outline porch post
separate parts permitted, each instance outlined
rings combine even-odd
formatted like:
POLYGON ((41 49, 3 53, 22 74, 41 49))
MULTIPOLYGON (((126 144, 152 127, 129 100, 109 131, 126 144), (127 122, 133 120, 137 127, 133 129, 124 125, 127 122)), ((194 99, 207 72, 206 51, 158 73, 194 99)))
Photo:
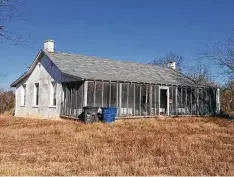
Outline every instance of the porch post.
POLYGON ((101 95, 101 106, 103 107, 104 104, 103 104, 104 90, 104 82, 102 81, 101 95))
POLYGON ((96 104, 96 81, 94 81, 94 88, 93 101, 94 102, 93 105, 95 108, 96 104))
MULTIPOLYGON (((206 114, 207 111, 205 110, 204 112, 205 104, 204 94, 204 90, 205 90, 207 89, 202 89, 202 96, 201 94, 202 99, 201 97, 202 101, 201 102, 202 114, 206 114)), ((206 95, 205 93, 205 97, 206 99, 206 95)), ((205 92, 206 94, 206 91, 205 92)))
POLYGON ((118 93, 119 89, 118 88, 119 84, 117 81, 116 86, 116 100, 117 114, 117 118, 119 115, 119 99, 118 95, 120 95, 118 93))
POLYGON ((188 110, 187 112, 188 108, 187 103, 187 88, 186 86, 185 93, 185 101, 186 99, 185 104, 185 114, 187 115, 188 110))
POLYGON ((146 97, 145 95, 146 98, 145 101, 145 105, 146 117, 148 114, 148 85, 145 85, 146 93, 145 92, 146 97))
POLYGON ((142 88, 142 84, 140 84, 139 89, 139 114, 141 117, 141 101, 142 93, 141 95, 142 88))
POLYGON ((183 87, 181 85, 181 92, 180 105, 180 109, 181 107, 180 112, 181 116, 183 112, 182 113, 183 104, 183 100, 182 102, 183 98, 183 87))
POLYGON ((76 109, 76 117, 78 117, 78 106, 77 101, 78 103, 77 99, 78 101, 78 83, 76 83, 76 90, 75 88, 76 95, 76 99, 75 103, 76 107, 75 105, 76 109))
POLYGON ((196 93, 197 93, 196 97, 197 109, 197 116, 199 113, 199 88, 198 87, 196 93))
POLYGON ((178 115, 178 94, 177 96, 178 92, 178 86, 176 86, 175 95, 175 114, 178 115))
POLYGON ((135 116, 135 83, 133 83, 133 116, 135 116))
POLYGON ((192 104, 193 106, 192 99, 192 87, 190 87, 190 104, 191 108, 190 113, 192 116, 192 104))
POLYGON ((120 117, 122 113, 122 109, 121 111, 122 107, 122 83, 119 83, 119 115, 120 117))
POLYGON ((216 93, 216 114, 220 114, 220 90, 221 89, 217 88, 216 93))
POLYGON ((129 113, 129 83, 127 83, 127 98, 126 102, 127 100, 127 106, 126 104, 127 110, 127 117, 129 113))
POLYGON ((86 81, 85 80, 83 86, 84 88, 83 102, 83 106, 87 106, 87 98, 88 86, 88 82, 86 81))
POLYGON ((156 93, 157 95, 156 88, 157 88, 155 84, 154 85, 155 99, 154 97, 155 100, 154 109, 154 113, 155 117, 156 115, 157 110, 156 112, 157 106, 156 102, 157 104, 157 100, 156 93))
POLYGON ((172 85, 171 87, 171 95, 172 93, 171 97, 172 101, 171 106, 171 114, 174 115, 174 90, 173 92, 174 89, 172 85))
POLYGON ((149 87, 149 116, 151 116, 152 104, 152 84, 150 84, 149 87))
POLYGON ((158 97, 159 109, 158 115, 160 116, 160 96, 161 98, 160 93, 160 86, 158 86, 158 97))
POLYGON ((109 83, 109 107, 111 107, 111 80, 109 83))

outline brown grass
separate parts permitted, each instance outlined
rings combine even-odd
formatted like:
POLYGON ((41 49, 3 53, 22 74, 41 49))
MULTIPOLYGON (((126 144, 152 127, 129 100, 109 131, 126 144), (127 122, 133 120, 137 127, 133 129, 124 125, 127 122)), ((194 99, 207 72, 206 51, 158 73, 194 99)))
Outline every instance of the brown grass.
POLYGON ((155 119, 139 120, 127 120, 121 121, 111 124, 105 124, 99 123, 88 125, 72 121, 60 121, 40 120, 0 117, 0 175, 234 175, 234 121, 214 118, 176 118, 164 120, 155 119))

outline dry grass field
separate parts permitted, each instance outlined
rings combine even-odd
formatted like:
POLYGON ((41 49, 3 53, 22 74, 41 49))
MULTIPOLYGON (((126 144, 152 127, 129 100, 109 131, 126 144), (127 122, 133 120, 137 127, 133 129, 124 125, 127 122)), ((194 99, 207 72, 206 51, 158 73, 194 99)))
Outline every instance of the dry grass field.
POLYGON ((95 124, 83 124, 78 122, 70 121, 37 120, 7 117, 0 117, 0 175, 234 175, 234 121, 230 120, 211 118, 171 118, 166 120, 152 119, 125 120, 110 124, 97 123, 95 124))

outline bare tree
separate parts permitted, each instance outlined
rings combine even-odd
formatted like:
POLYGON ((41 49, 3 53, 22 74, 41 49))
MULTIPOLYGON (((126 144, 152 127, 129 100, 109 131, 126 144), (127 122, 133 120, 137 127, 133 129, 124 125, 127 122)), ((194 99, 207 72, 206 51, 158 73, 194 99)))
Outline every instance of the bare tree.
POLYGON ((210 85, 214 84, 212 81, 212 75, 209 69, 206 65, 198 63, 196 66, 192 66, 188 68, 185 74, 195 81, 197 84, 202 85, 210 85))
MULTIPOLYGON (((4 89, 2 88, 0 88, 0 114, 1 114, 7 111, 12 111, 10 110, 14 108, 15 98, 13 91, 4 89)), ((13 109, 12 112, 13 114, 13 109)))
POLYGON ((220 71, 222 71, 221 73, 225 75, 228 75, 230 79, 233 79, 234 77, 234 39, 232 38, 230 38, 225 41, 227 42, 221 43, 222 42, 214 44, 213 46, 208 48, 208 50, 204 53, 202 55, 203 58, 208 60, 208 61, 212 62, 217 65, 220 66, 220 71))
POLYGON ((184 61, 183 57, 175 53, 171 52, 169 53, 165 56, 161 58, 153 60, 152 64, 158 65, 162 66, 167 67, 168 63, 171 62, 176 62, 176 70, 181 71, 182 71, 183 67, 183 65, 182 67, 184 61))
POLYGON ((26 40, 28 40, 28 37, 23 37, 20 31, 20 28, 15 29, 15 31, 10 31, 7 27, 6 23, 10 21, 12 21, 17 19, 22 16, 18 7, 20 0, 0 0, 0 42, 2 42, 5 40, 9 40, 13 42, 15 44, 21 44, 26 40))

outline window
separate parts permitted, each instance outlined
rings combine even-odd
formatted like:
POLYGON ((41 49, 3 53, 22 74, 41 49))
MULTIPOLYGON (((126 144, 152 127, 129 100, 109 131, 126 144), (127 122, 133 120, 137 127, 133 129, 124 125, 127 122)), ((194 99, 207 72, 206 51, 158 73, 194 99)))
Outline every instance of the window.
POLYGON ((22 87, 22 93, 21 102, 21 106, 25 106, 26 102, 26 85, 25 83, 22 87))
POLYGON ((51 96, 50 99, 51 97, 50 105, 52 106, 56 106, 56 94, 57 84, 55 81, 51 83, 51 96))
POLYGON ((35 103, 34 101, 36 107, 37 106, 39 105, 39 83, 36 83, 35 86, 35 103))

